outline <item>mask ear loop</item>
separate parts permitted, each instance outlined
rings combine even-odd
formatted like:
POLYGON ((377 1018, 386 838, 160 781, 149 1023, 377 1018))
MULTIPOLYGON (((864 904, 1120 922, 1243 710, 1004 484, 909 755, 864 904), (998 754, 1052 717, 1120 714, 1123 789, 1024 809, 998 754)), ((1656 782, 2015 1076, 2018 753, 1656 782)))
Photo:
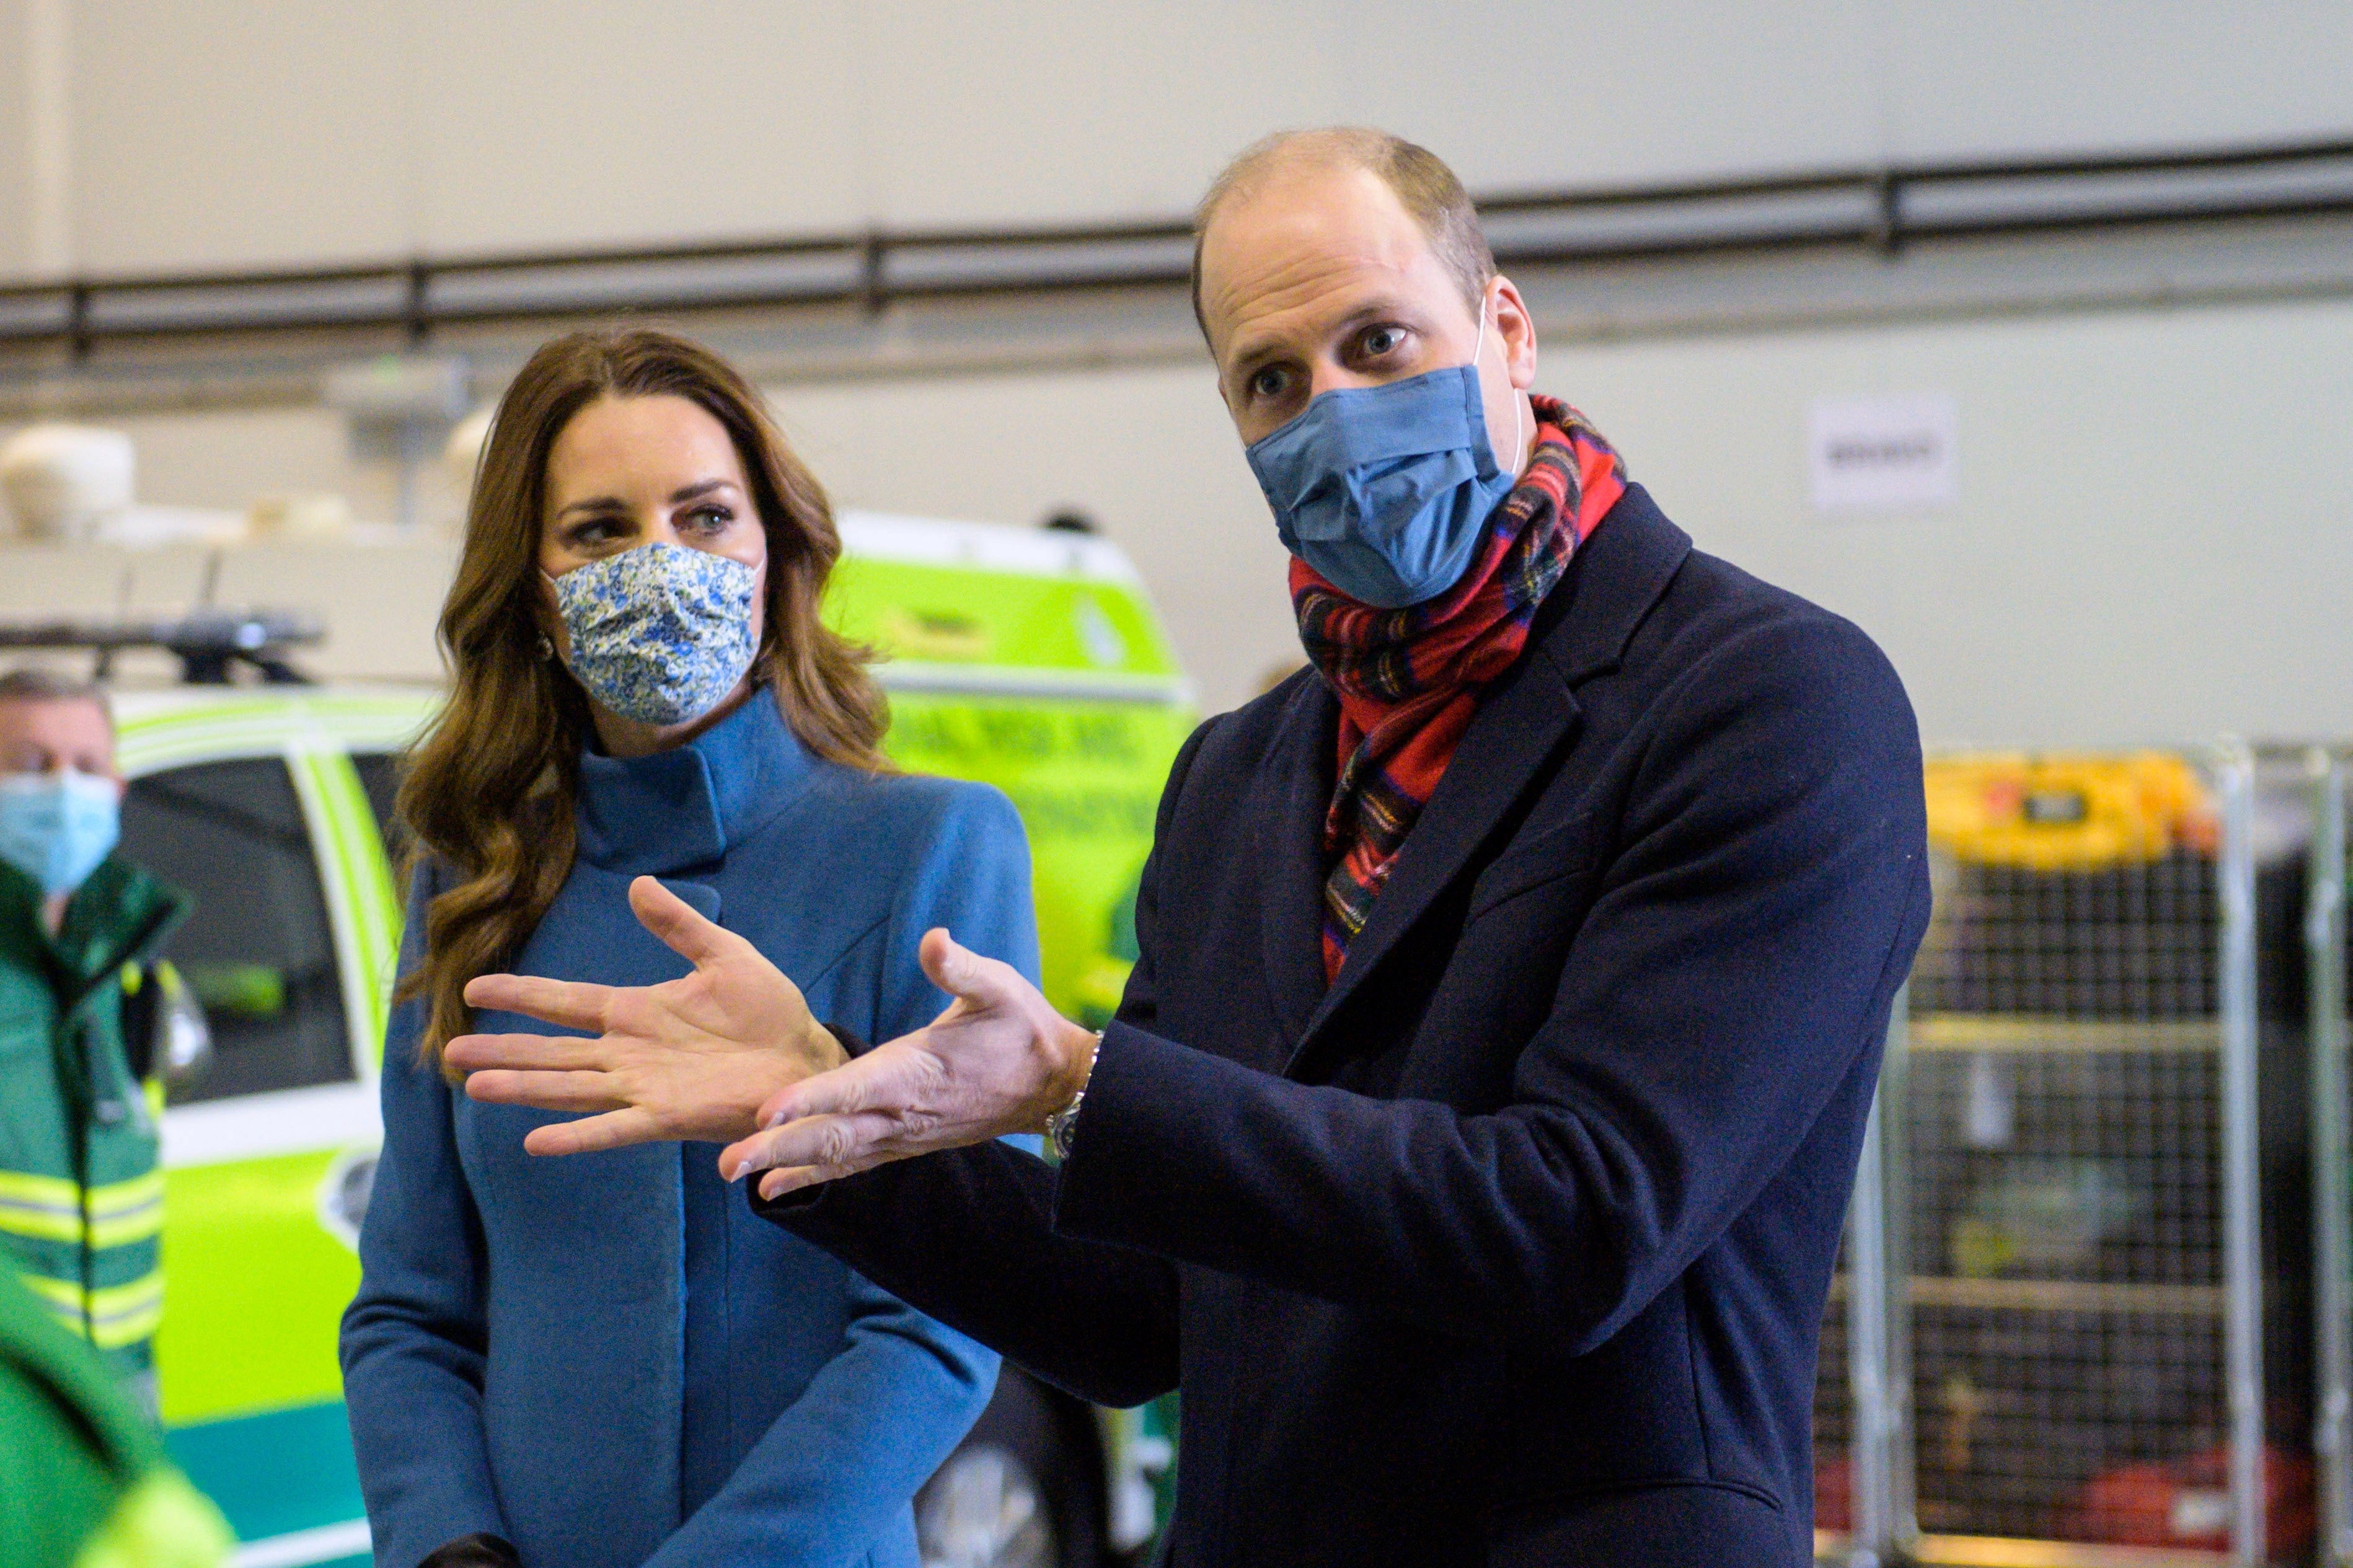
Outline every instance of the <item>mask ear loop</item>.
MULTIPOLYGON (((1525 399, 1514 386, 1511 391, 1514 417, 1514 433, 1511 467, 1515 473, 1525 454, 1527 437, 1523 433, 1525 399)), ((1483 354, 1484 343, 1487 333, 1487 295, 1482 291, 1479 315, 1477 347, 1474 351, 1474 370, 1483 354)), ((1497 331, 1500 355, 1500 321, 1498 317, 1497 331)))

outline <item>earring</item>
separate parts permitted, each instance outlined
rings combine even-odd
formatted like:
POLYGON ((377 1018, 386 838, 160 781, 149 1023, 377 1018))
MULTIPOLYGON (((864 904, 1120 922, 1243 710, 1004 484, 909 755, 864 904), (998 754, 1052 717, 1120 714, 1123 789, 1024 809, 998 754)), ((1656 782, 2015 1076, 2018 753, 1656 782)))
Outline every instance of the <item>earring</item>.
POLYGON ((555 649, 552 640, 546 633, 542 632, 537 637, 536 651, 539 661, 549 662, 554 658, 555 649))

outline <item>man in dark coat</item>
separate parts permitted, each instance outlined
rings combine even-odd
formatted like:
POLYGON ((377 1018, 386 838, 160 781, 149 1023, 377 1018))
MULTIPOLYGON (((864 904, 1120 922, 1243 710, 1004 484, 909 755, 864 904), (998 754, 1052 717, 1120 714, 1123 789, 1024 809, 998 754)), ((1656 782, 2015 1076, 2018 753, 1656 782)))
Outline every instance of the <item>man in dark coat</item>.
POLYGON ((1085 1398, 1118 1405, 1183 1390, 1172 1563, 1789 1565, 1811 1560, 1810 1411, 1819 1327, 1889 1013, 1928 915, 1920 763, 1914 721, 1896 675, 1857 628, 1693 549, 1575 410, 1531 394, 1536 348, 1525 305, 1494 268, 1460 184, 1428 153, 1373 132, 1281 137, 1245 154, 1202 205, 1195 288, 1221 388, 1284 537, 1311 669, 1196 731, 1173 767, 1136 907, 1139 959, 1117 1020, 1099 1037, 1060 1018, 1008 967, 929 932, 922 956, 953 1005, 924 1031, 870 1049, 819 1027, 786 977, 649 882, 632 891, 641 918, 699 967, 674 986, 627 993, 491 976, 472 997, 598 1034, 573 1043, 482 1036, 450 1046, 476 1096, 607 1112, 533 1133, 543 1153, 658 1136, 735 1137, 727 1173, 764 1171, 754 1204, 916 1305, 1085 1398), (1018 1129, 1050 1132, 1059 1167, 993 1140, 1018 1129))

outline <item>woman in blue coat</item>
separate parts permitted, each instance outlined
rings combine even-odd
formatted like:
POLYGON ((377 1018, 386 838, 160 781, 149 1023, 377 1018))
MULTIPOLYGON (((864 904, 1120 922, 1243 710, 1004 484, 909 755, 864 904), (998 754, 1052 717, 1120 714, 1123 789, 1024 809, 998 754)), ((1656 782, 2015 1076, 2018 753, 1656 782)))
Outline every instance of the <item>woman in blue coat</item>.
MULTIPOLYGON (((694 344, 638 331, 560 338, 532 358, 502 400, 476 482, 461 560, 438 629, 453 674, 450 700, 414 752, 399 801, 419 864, 382 1076, 385 1146, 361 1242, 364 1282, 344 1319, 340 1350, 360 1473, 381 1568, 738 1568, 756 1563, 915 1568, 911 1496, 976 1418, 994 1384, 997 1358, 754 1215, 716 1172, 717 1142, 641 1147, 547 1162, 523 1152, 523 1133, 554 1115, 469 1100, 441 1068, 441 1046, 476 1025, 462 997, 469 979, 497 968, 628 986, 677 978, 687 967, 631 916, 628 884, 650 874, 801 980, 817 1018, 869 1040, 907 1033, 945 1005, 915 963, 920 934, 940 924, 1036 969, 1025 838, 1008 802, 988 788, 891 773, 876 751, 886 712, 855 651, 819 625, 817 606, 839 546, 822 489, 786 450, 741 376, 694 344)), ((485 1014, 484 1029, 545 1030, 526 1018, 485 1014)))

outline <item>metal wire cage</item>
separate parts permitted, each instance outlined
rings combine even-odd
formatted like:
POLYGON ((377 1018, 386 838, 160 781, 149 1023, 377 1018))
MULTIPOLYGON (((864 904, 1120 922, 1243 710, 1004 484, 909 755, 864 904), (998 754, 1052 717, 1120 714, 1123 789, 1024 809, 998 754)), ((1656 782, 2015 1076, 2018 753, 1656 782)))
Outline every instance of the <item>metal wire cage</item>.
POLYGON ((2319 1561, 2328 1568, 2353 1564, 2353 1453, 2348 1452, 2348 1413, 2353 1413, 2353 1170, 2352 1103, 2348 1056, 2353 1035, 2348 1015, 2353 949, 2348 938, 2347 893, 2353 878, 2353 833, 2348 830, 2353 757, 2316 747, 2302 758, 2313 819, 2304 913, 2306 1024, 2310 1055, 2315 1277, 2316 1445, 2318 1466, 2319 1561))
POLYGON ((1818 1443, 1825 1481, 1852 1477, 1851 1539, 1821 1538, 1853 1562, 2134 1565, 2305 1561, 2314 1534, 2304 1193, 2309 1188, 2302 1027, 2278 1027, 2263 1000, 2266 957, 2295 946, 2303 845, 2264 826, 2309 790, 2273 763, 2240 748, 2209 752, 1940 758, 1928 770, 1936 910, 1883 1075, 1881 1144, 1866 1160, 1847 1250, 1856 1257, 1870 1201, 1885 1273, 1875 1323, 1847 1310, 1841 1355, 1825 1354, 1824 1405, 1835 1375, 1852 1402, 1824 1435, 1848 1439, 1852 1458, 1818 1443))

